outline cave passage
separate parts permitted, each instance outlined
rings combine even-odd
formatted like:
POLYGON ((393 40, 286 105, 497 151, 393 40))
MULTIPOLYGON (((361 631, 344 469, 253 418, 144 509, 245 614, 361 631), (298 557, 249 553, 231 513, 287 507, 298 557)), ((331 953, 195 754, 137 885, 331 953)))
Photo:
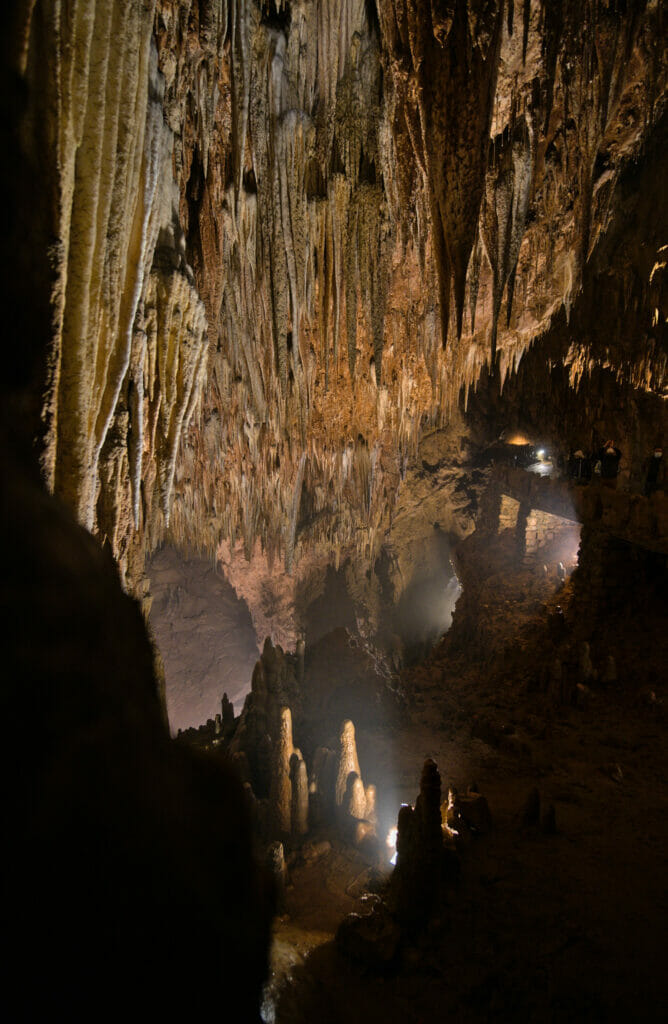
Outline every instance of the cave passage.
POLYGON ((259 654, 255 632, 246 603, 238 598, 231 585, 211 562, 203 559, 186 559, 173 548, 165 546, 154 555, 148 568, 154 597, 149 620, 164 663, 167 707, 170 729, 174 733, 203 723, 218 714, 223 693, 227 693, 238 714, 250 686, 252 671, 259 654))
POLYGON ((433 530, 413 551, 411 558, 412 567, 410 581, 401 595, 393 612, 395 634, 401 641, 403 660, 407 665, 421 661, 450 628, 456 603, 463 589, 453 566, 449 539, 438 523, 434 523, 433 530))

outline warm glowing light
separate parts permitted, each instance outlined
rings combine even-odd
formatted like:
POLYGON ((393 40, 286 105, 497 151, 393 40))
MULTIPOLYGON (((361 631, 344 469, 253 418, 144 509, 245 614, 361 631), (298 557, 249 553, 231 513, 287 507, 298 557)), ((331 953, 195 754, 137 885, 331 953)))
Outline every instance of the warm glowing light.
POLYGON ((397 857, 396 844, 398 831, 396 826, 393 826, 388 832, 386 840, 387 849, 393 852, 390 859, 390 864, 395 865, 397 857))
POLYGON ((524 435, 517 433, 510 438, 507 443, 511 445, 523 446, 531 443, 529 439, 524 435))

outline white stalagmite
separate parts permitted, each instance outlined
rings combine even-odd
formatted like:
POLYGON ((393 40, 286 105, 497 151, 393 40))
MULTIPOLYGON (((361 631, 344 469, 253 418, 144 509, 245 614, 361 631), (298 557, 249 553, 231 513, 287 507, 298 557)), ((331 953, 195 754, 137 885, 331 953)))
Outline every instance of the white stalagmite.
POLYGON ((339 747, 337 771, 335 789, 335 802, 338 807, 342 807, 347 793, 349 776, 353 773, 360 779, 360 769, 355 738, 355 729, 352 721, 346 720, 342 724, 339 740, 339 747))

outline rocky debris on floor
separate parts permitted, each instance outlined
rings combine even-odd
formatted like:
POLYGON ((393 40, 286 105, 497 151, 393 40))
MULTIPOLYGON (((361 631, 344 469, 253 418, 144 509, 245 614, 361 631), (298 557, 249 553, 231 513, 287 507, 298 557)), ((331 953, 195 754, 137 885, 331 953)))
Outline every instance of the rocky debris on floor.
POLYGON ((442 930, 443 900, 459 879, 459 861, 455 847, 471 841, 472 834, 484 835, 491 829, 492 821, 486 798, 472 787, 461 797, 452 786, 445 802, 441 803, 441 777, 435 762, 429 757, 424 763, 420 783, 420 791, 414 806, 403 804, 398 815, 396 846, 396 865, 387 885, 378 897, 366 899, 371 912, 350 914, 340 925, 336 934, 337 949, 348 958, 364 968, 382 971, 396 965, 399 957, 415 955, 414 941, 442 930))
POLYGON ((370 914, 350 914, 340 924, 336 934, 337 947, 347 957, 361 966, 377 970, 387 969, 396 959, 401 941, 402 929, 383 901, 377 901, 370 914))

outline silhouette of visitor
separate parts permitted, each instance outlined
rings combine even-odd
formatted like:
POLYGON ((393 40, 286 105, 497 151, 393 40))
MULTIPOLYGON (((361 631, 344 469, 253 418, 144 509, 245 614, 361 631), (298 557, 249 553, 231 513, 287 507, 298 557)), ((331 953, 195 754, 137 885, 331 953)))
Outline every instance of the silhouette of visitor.
POLYGON ((607 440, 597 454, 597 458, 600 463, 601 469, 600 468, 601 481, 608 487, 616 487, 619 465, 622 455, 621 450, 616 447, 613 440, 607 440))
POLYGON ((571 453, 568 464, 569 478, 579 484, 586 484, 591 478, 591 461, 580 448, 571 453))
POLYGON ((648 497, 656 491, 665 489, 666 476, 665 471, 665 465, 663 457, 663 450, 660 445, 656 445, 644 464, 645 471, 644 494, 648 497))

